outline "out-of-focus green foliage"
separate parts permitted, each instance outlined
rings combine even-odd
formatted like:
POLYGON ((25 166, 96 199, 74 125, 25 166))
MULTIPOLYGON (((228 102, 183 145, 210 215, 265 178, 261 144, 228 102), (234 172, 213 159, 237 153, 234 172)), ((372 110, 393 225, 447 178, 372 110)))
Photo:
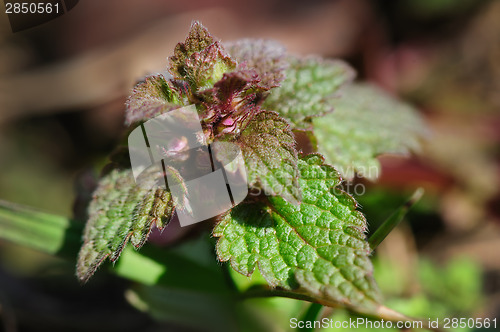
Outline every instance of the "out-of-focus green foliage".
POLYGON ((344 177, 352 179, 356 171, 362 176, 374 180, 380 175, 380 164, 376 157, 383 153, 406 154, 419 148, 419 139, 426 134, 427 129, 420 118, 412 107, 397 100, 373 85, 361 84, 354 84, 344 88, 341 99, 331 102, 336 111, 323 117, 314 119, 314 133, 318 140, 318 150, 325 155, 327 161, 337 168, 344 177))
POLYGON ((282 82, 281 86, 271 93, 265 101, 263 105, 265 109, 272 110, 277 112, 286 119, 291 122, 293 127, 300 129, 311 129, 311 120, 315 117, 321 117, 334 110, 334 99, 342 87, 351 82, 354 76, 354 72, 350 66, 343 62, 310 57, 303 59, 291 57, 289 61, 290 65, 286 72, 286 79, 282 82))
MULTIPOLYGON (((405 286, 414 284, 405 279, 406 272, 401 270, 400 265, 379 259, 374 259, 375 276, 382 291, 387 297, 385 302, 388 307, 395 308, 411 317, 424 317, 428 319, 439 319, 443 325, 443 318, 462 317, 473 318, 476 310, 482 303, 482 298, 480 290, 482 286, 482 274, 480 266, 471 259, 462 257, 451 260, 444 267, 425 259, 420 259, 415 269, 417 275, 413 276, 419 286, 418 290, 408 290, 405 286)), ((335 321, 343 321, 357 318, 342 310, 341 310, 329 317, 335 321)), ((354 329, 345 329, 349 331, 394 331, 393 328, 382 329, 361 327, 354 329)), ((474 331, 473 327, 463 329, 450 329, 454 331, 474 331)), ((326 329, 326 331, 333 331, 336 329, 326 329)))

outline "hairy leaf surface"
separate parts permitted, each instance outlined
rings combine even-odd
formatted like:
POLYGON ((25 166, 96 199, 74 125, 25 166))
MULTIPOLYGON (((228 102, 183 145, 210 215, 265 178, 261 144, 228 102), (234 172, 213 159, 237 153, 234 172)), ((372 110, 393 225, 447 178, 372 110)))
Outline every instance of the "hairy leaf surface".
POLYGON ((289 128, 289 124, 275 112, 263 111, 254 116, 249 122, 242 132, 237 142, 240 146, 244 157, 249 186, 256 186, 262 188, 267 195, 279 195, 291 202, 296 202, 300 201, 300 189, 298 185, 297 153, 294 146, 295 142, 294 137, 289 128))
POLYGON ((369 257, 371 251, 365 237, 366 221, 363 215, 356 210, 357 204, 353 198, 337 188, 341 180, 337 171, 332 167, 324 164, 323 156, 312 154, 300 160, 298 164, 300 172, 299 182, 302 190, 303 199, 301 205, 293 205, 278 196, 269 197, 269 202, 241 204, 225 215, 215 228, 213 234, 219 238, 217 245, 218 258, 222 261, 230 261, 232 268, 249 277, 257 266, 269 284, 291 290, 304 290, 313 296, 349 306, 375 307, 379 300, 379 292, 372 275, 372 266, 369 257))
POLYGON ((275 89, 264 102, 263 108, 277 112, 291 122, 294 127, 300 129, 309 129, 311 126, 310 122, 311 118, 323 115, 333 111, 332 101, 339 89, 346 83, 351 81, 354 76, 354 72, 348 65, 341 61, 335 60, 327 60, 310 57, 308 58, 290 58, 290 66, 286 72, 286 79, 282 82, 280 87, 275 89))
POLYGON ((216 82, 221 79, 224 73, 230 71, 236 67, 236 64, 225 51, 220 42, 215 40, 205 27, 198 22, 194 22, 185 41, 176 45, 173 56, 169 58, 169 71, 175 78, 187 80, 193 90, 196 91, 210 88, 216 82))
POLYGON ((113 261, 117 260, 124 247, 129 240, 135 247, 142 247, 154 225, 161 229, 169 222, 174 211, 172 199, 169 191, 158 187, 157 182, 159 171, 153 168, 141 174, 140 185, 137 185, 130 170, 114 170, 102 178, 89 206, 89 218, 84 233, 84 242, 78 257, 77 273, 80 280, 87 281, 103 261, 108 257, 113 261))
POLYGON ((380 172, 380 165, 376 157, 381 154, 386 153, 405 154, 412 150, 419 150, 419 139, 427 134, 427 129, 415 110, 410 106, 394 99, 378 88, 367 84, 355 84, 343 90, 341 98, 333 102, 336 111, 319 119, 314 119, 314 133, 319 143, 318 150, 325 155, 327 161, 336 167, 344 177, 352 178, 355 171, 368 178, 373 179, 377 178, 380 172))
POLYGON ((149 119, 161 114, 180 107, 185 103, 179 93, 174 88, 171 82, 162 75, 153 75, 145 78, 145 80, 136 85, 130 97, 128 98, 126 106, 127 108, 125 121, 127 125, 140 121, 149 119))
POLYGON ((271 88, 279 86, 280 82, 285 79, 285 70, 288 66, 286 59, 286 51, 284 46, 275 41, 256 39, 244 39, 224 44, 226 49, 233 59, 237 60, 241 66, 255 70, 260 79, 260 85, 267 88, 271 88))

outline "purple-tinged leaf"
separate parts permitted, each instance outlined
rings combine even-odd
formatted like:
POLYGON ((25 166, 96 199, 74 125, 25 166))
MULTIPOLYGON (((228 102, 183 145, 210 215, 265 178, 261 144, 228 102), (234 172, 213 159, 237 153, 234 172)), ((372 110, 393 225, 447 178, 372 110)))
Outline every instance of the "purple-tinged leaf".
POLYGON ((130 169, 124 170, 115 169, 103 177, 94 193, 88 210, 89 218, 84 233, 84 243, 79 254, 77 268, 77 275, 82 282, 86 282, 108 256, 113 262, 117 260, 126 244, 130 241, 135 247, 141 247, 147 239, 152 227, 156 225, 160 229, 166 226, 171 219, 174 211, 174 206, 170 192, 157 186, 156 182, 158 170, 152 169, 144 173, 141 186, 137 185, 130 169))
POLYGON ((301 199, 300 189, 298 185, 297 153, 295 149, 295 142, 293 134, 290 130, 290 126, 287 121, 280 117, 277 113, 268 111, 262 111, 253 116, 241 133, 241 135, 236 142, 241 148, 245 162, 248 180, 248 184, 252 187, 260 188, 268 195, 278 195, 284 198, 290 202, 298 203, 301 199))
POLYGON ((246 68, 255 70, 260 79, 260 85, 267 89, 279 86, 281 81, 285 80, 285 71, 288 67, 288 63, 285 58, 286 54, 286 50, 284 46, 275 41, 258 39, 243 39, 237 41, 223 44, 233 59, 237 60, 241 68, 246 68))
POLYGON ((231 71, 236 67, 236 63, 227 54, 219 41, 215 41, 214 37, 209 33, 207 29, 198 22, 194 22, 189 33, 187 38, 184 43, 178 43, 174 52, 174 56, 169 58, 169 72, 177 79, 183 79, 187 81, 194 92, 206 89, 212 87, 214 83, 221 79, 224 73, 231 71))
POLYGON ((141 121, 153 118, 158 115, 183 106, 186 102, 178 91, 179 87, 174 86, 172 82, 166 79, 163 75, 159 74, 146 77, 143 82, 138 83, 135 87, 126 104, 126 114, 125 123, 128 125, 141 121))

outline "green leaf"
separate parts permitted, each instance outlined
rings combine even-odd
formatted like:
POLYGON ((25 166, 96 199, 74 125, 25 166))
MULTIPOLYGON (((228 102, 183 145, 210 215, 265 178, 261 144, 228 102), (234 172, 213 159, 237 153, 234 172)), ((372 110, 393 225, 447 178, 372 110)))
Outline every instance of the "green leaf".
POLYGON ((290 58, 290 66, 286 72, 286 79, 282 82, 281 87, 275 89, 264 102, 263 108, 275 111, 291 122, 294 127, 300 129, 310 129, 311 125, 310 120, 314 117, 321 116, 334 110, 331 101, 335 94, 344 84, 350 82, 354 76, 354 71, 344 62, 337 60, 327 60, 311 57, 306 58, 290 58))
POLYGON ((286 51, 284 46, 275 41, 255 39, 244 39, 233 42, 224 44, 225 48, 232 58, 238 61, 242 67, 255 70, 259 77, 260 81, 260 85, 269 89, 275 87, 279 86, 281 81, 285 80, 285 70, 288 66, 286 59, 286 51))
POLYGON ((215 40, 205 27, 198 22, 194 21, 187 38, 184 43, 178 43, 175 48, 173 56, 169 58, 169 72, 177 79, 186 79, 194 92, 210 88, 216 82, 222 78, 223 74, 232 70, 236 67, 236 64, 226 53, 220 42, 215 40))
POLYGON ((170 81, 166 80, 164 76, 160 74, 146 77, 143 82, 138 83, 135 87, 131 95, 128 99, 126 105, 126 117, 125 121, 127 125, 152 118, 158 115, 185 105, 186 103, 175 89, 170 81))
POLYGON ((332 167, 324 164, 323 156, 313 154, 299 160, 300 182, 303 199, 301 204, 297 206, 289 203, 279 196, 269 197, 269 203, 243 203, 234 208, 222 218, 215 228, 213 234, 219 238, 217 245, 217 253, 220 261, 230 261, 232 267, 238 272, 248 276, 252 274, 256 266, 270 285, 300 292, 304 292, 316 298, 355 308, 376 308, 380 298, 379 290, 372 276, 372 266, 369 257, 371 251, 365 237, 366 221, 363 215, 356 210, 357 204, 353 198, 337 188, 341 181, 338 172, 332 167))
POLYGON ((415 110, 410 106, 394 99, 374 86, 366 84, 355 84, 343 90, 342 97, 333 103, 335 111, 320 119, 314 119, 314 133, 317 138, 319 151, 325 155, 327 161, 337 168, 343 176, 350 179, 357 172, 370 179, 376 179, 380 172, 380 165, 376 158, 379 154, 388 153, 404 154, 419 148, 419 139, 427 133, 427 128, 415 110))
POLYGON ((295 142, 294 137, 289 128, 289 124, 275 112, 263 111, 254 116, 243 130, 237 142, 240 146, 245 162, 248 184, 253 187, 261 187, 266 195, 279 195, 291 202, 295 202, 300 201, 300 189, 298 185, 297 153, 294 146, 295 142))
POLYGON ((84 243, 80 251, 77 266, 77 274, 80 280, 85 282, 89 279, 101 263, 108 257, 113 261, 117 260, 122 250, 129 240, 136 247, 141 247, 146 240, 153 226, 163 229, 170 220, 174 211, 174 207, 170 192, 157 186, 156 180, 161 172, 152 167, 141 174, 140 185, 136 184, 130 169, 124 170, 114 170, 102 178, 89 206, 89 217, 84 234, 84 243))

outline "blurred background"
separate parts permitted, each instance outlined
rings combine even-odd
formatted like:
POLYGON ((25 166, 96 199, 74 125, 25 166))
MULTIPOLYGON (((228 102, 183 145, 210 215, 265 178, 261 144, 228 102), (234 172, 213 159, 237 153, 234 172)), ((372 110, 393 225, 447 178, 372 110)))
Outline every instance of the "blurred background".
MULTIPOLYGON (((246 37, 276 39, 285 45, 291 53, 343 58, 358 71, 358 80, 368 80, 417 107, 433 132, 420 154, 407 157, 381 156, 382 176, 376 183, 366 182, 366 192, 358 198, 373 230, 398 207, 417 187, 424 187, 425 195, 403 222, 380 246, 374 258, 375 274, 389 306, 417 317, 500 317, 500 1, 474 0, 353 0, 319 1, 274 0, 234 1, 115 0, 101 1, 81 0, 75 8, 55 20, 21 32, 12 33, 6 14, 0 14, 0 199, 35 207, 44 211, 71 217, 76 193, 91 191, 106 157, 124 137, 124 102, 133 85, 145 75, 163 71, 176 43, 184 39, 192 20, 199 20, 216 36, 224 41, 246 37)), ((0 240, 0 330, 12 331, 182 331, 190 329, 153 319, 132 307, 123 295, 131 282, 103 272, 83 288, 74 277, 74 262, 64 261, 0 240)), ((341 318, 348 314, 326 310, 323 314, 341 318)))

